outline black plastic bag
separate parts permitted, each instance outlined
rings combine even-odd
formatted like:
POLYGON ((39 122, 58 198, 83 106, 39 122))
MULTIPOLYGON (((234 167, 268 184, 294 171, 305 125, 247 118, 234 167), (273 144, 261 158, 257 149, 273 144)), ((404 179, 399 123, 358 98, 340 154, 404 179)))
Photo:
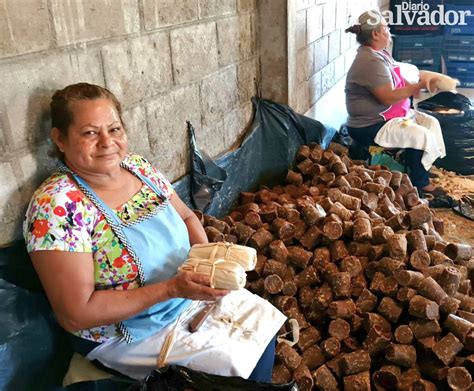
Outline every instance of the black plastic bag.
POLYGON ((187 120, 188 133, 189 131, 191 158, 191 197, 194 207, 202 211, 205 211, 211 202, 216 191, 219 191, 227 176, 226 171, 218 166, 210 157, 210 156, 198 148, 196 141, 194 128, 191 123, 187 120))
POLYGON ((423 101, 419 102, 417 108, 423 111, 429 112, 429 114, 434 116, 443 124, 461 121, 462 122, 466 120, 466 117, 471 117, 473 108, 470 99, 461 94, 447 91, 443 91, 423 101), (455 109, 463 112, 459 114, 443 114, 436 111, 441 109, 455 109))
MULTIPOLYGON (((216 160, 215 164, 227 172, 227 178, 224 182, 220 191, 214 193, 214 197, 206 210, 208 214, 215 216, 223 216, 229 212, 237 201, 241 191, 255 191, 260 185, 273 186, 283 183, 289 167, 293 166, 295 153, 298 147, 303 144, 315 143, 319 144, 326 150, 336 132, 335 128, 327 127, 318 121, 294 112, 290 107, 257 97, 252 99, 254 114, 251 124, 239 148, 227 153, 216 160)), ((192 206, 193 182, 193 171, 190 176, 186 176, 174 184, 174 188, 185 203, 192 206)))
POLYGON ((468 98, 463 95, 450 92, 440 92, 434 96, 419 103, 417 109, 433 116, 439 120, 443 135, 446 148, 446 157, 435 162, 435 165, 460 174, 466 175, 470 175, 474 174, 474 108, 468 98), (451 114, 441 113, 437 111, 441 109, 454 109, 462 111, 461 113, 451 114))
POLYGON ((238 377, 229 377, 209 374, 177 365, 170 365, 154 371, 146 378, 142 381, 133 385, 129 391, 178 391, 185 390, 208 391, 240 391, 244 390, 259 391, 268 391, 272 390, 279 391, 297 391, 297 387, 292 383, 280 385, 276 385, 268 383, 260 383, 238 377))

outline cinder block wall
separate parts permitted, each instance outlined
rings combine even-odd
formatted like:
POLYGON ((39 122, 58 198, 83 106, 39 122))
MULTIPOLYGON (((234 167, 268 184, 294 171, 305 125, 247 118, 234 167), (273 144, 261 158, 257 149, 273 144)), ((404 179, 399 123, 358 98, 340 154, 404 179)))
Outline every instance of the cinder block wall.
POLYGON ((354 24, 361 13, 372 8, 388 9, 390 0, 258 0, 258 24, 259 30, 258 39, 261 69, 261 81, 263 96, 289 105, 298 112, 317 119, 324 123, 338 128, 345 120, 344 78, 354 59, 358 45, 354 35, 343 32, 349 25, 354 24))
POLYGON ((21 223, 26 205, 33 191, 46 176, 53 159, 48 157, 50 124, 48 110, 50 98, 55 90, 75 82, 84 81, 106 86, 118 96, 125 108, 124 118, 131 142, 131 149, 148 157, 172 180, 184 175, 188 167, 188 142, 185 121, 190 120, 196 128, 198 141, 207 152, 214 156, 228 149, 239 137, 251 114, 250 98, 255 93, 253 80, 257 73, 258 61, 256 18, 256 0, 25 0, 3 0, 0 12, 0 247, 21 238, 21 223))
MULTIPOLYGON (((344 31, 348 26, 357 22, 357 17, 363 12, 372 8, 388 9, 390 0, 298 0, 294 9, 295 51, 295 61, 296 75, 289 101, 295 106, 298 112, 306 113, 345 76, 351 65, 355 56, 358 46, 354 35, 344 31)), ((344 101, 338 102, 334 105, 345 105, 344 101)))

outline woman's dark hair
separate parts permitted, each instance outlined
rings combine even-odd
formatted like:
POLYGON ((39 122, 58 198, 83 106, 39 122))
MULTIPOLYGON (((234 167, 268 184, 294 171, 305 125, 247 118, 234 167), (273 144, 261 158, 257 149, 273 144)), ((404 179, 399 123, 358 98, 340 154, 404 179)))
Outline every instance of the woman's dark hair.
POLYGON ((377 31, 377 29, 364 29, 358 24, 357 24, 350 27, 345 30, 346 34, 348 32, 355 34, 356 34, 356 39, 358 43, 364 46, 370 45, 372 41, 372 33, 373 31, 377 31))
POLYGON ((108 99, 113 103, 118 113, 121 123, 122 121, 122 109, 120 103, 113 93, 105 88, 96 85, 85 83, 76 83, 68 86, 61 90, 57 90, 52 97, 50 105, 51 111, 52 127, 58 128, 63 135, 67 136, 68 129, 74 120, 71 108, 71 104, 79 101, 101 99, 108 99))
POLYGON ((370 45, 372 41, 372 31, 380 31, 384 18, 381 12, 377 9, 373 9, 365 12, 360 15, 358 19, 358 23, 346 29, 345 32, 350 32, 356 34, 356 38, 359 43, 364 46, 370 45))

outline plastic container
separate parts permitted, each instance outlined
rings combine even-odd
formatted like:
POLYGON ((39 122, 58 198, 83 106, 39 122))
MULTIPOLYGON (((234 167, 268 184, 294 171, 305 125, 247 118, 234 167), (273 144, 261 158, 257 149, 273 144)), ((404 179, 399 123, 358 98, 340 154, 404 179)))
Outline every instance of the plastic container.
POLYGON ((443 45, 444 57, 447 62, 453 62, 474 61, 474 36, 462 35, 445 35, 443 45))
POLYGON ((442 36, 406 35, 408 36, 395 36, 393 39, 393 58, 398 61, 410 63, 416 65, 420 68, 436 71, 440 69, 441 62, 442 36))
POLYGON ((474 88, 474 63, 454 62, 449 62, 445 65, 447 65, 447 74, 452 77, 459 79, 460 83, 460 87, 470 88, 474 88))

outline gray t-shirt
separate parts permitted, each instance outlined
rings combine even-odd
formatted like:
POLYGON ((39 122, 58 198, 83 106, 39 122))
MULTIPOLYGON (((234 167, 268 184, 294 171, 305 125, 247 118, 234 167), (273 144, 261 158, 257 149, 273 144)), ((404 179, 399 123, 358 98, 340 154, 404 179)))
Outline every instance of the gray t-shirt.
POLYGON ((355 59, 347 75, 345 88, 347 112, 349 113, 348 126, 357 128, 369 126, 384 121, 380 113, 385 111, 391 106, 386 106, 380 103, 371 92, 374 89, 391 82, 393 84, 392 74, 390 70, 395 63, 388 53, 382 53, 374 50, 367 46, 360 46, 355 59))

